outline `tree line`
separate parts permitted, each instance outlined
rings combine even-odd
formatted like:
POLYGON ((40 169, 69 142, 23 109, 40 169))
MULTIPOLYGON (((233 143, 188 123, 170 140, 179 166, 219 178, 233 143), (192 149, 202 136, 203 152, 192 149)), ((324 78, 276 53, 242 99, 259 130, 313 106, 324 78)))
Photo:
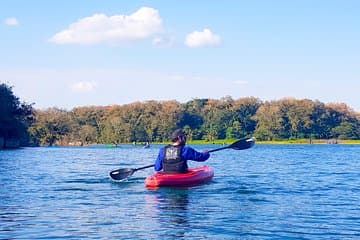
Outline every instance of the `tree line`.
MULTIPOLYGON (((266 101, 253 97, 234 99, 228 96, 220 99, 193 99, 184 103, 173 100, 136 102, 122 105, 77 107, 67 111, 59 108, 33 109, 31 105, 20 103, 17 97, 13 96, 9 101, 15 102, 13 111, 8 111, 5 115, 1 114, 0 123, 1 128, 0 137, 14 135, 24 137, 29 145, 82 145, 98 143, 109 143, 152 142, 167 142, 173 129, 182 128, 188 132, 188 139, 193 140, 202 140, 213 141, 219 139, 236 139, 250 136, 254 136, 259 140, 301 139, 301 138, 324 139, 338 138, 343 139, 360 139, 360 115, 343 103, 332 103, 326 104, 316 100, 286 98, 278 100, 266 101)), ((6 91, 12 90, 5 85, 6 91)), ((0 111, 3 111, 2 103, 0 111)))
POLYGON ((342 139, 360 139, 360 119, 359 114, 355 112, 345 104, 325 104, 319 101, 304 99, 293 99, 289 98, 273 101, 262 101, 254 97, 242 98, 234 100, 230 96, 220 99, 194 99, 185 103, 180 103, 176 101, 156 101, 136 102, 122 105, 77 107, 69 111, 56 108, 35 111, 35 122, 29 127, 29 131, 34 140, 41 145, 64 144, 118 143, 143 142, 161 142, 170 141, 169 136, 174 129, 181 128, 188 132, 188 139, 193 140, 201 140, 213 141, 219 139, 236 139, 250 136, 254 136, 260 140, 298 139, 302 138, 323 139, 337 138, 342 139))

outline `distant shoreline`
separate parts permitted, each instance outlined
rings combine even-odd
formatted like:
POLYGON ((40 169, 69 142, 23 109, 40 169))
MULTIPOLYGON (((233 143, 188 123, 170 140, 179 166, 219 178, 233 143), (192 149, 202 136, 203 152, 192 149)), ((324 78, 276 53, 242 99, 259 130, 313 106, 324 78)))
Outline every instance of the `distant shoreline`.
MULTIPOLYGON (((294 145, 299 144, 330 145, 353 144, 360 144, 360 140, 342 140, 328 139, 330 140, 324 139, 312 139, 310 144, 309 139, 298 139, 294 140, 282 140, 264 141, 260 141, 256 140, 256 144, 263 144, 284 145, 288 144, 294 145)), ((229 145, 233 143, 239 139, 233 139, 231 140, 227 139, 225 140, 216 140, 212 141, 204 140, 188 140, 186 144, 207 145, 213 144, 220 145, 229 145)), ((117 148, 117 147, 121 148, 121 145, 132 145, 138 147, 145 147, 141 142, 135 144, 126 142, 122 143, 118 143, 115 147, 115 145, 111 143, 103 143, 95 144, 97 143, 80 145, 75 144, 61 145, 53 145, 56 146, 70 146, 68 147, 74 146, 78 147, 82 146, 99 145, 104 145, 110 148, 117 148)), ((153 145, 162 145, 171 144, 170 140, 165 142, 150 142, 147 148, 149 148, 153 145)), ((44 147, 43 145, 38 147, 44 147)))

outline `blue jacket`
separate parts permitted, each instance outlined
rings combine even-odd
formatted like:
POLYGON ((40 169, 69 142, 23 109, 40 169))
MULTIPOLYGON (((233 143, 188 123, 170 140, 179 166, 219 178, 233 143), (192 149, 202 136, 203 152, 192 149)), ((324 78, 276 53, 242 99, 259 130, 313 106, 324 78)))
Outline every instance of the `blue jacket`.
MULTIPOLYGON (((193 148, 188 146, 184 146, 181 153, 181 158, 184 160, 191 160, 201 162, 205 161, 210 157, 210 153, 208 152, 199 152, 194 149, 193 148)), ((159 151, 159 153, 156 160, 154 168, 156 172, 162 170, 163 166, 162 165, 162 161, 164 158, 164 147, 162 147, 159 151)))

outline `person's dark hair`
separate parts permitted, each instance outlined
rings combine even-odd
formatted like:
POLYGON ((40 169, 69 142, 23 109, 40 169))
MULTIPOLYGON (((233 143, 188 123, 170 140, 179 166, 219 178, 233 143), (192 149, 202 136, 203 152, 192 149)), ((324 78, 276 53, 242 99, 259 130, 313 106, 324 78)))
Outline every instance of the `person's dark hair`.
POLYGON ((171 138, 172 142, 176 142, 178 139, 178 137, 182 136, 186 136, 186 133, 181 129, 177 129, 172 133, 171 138))

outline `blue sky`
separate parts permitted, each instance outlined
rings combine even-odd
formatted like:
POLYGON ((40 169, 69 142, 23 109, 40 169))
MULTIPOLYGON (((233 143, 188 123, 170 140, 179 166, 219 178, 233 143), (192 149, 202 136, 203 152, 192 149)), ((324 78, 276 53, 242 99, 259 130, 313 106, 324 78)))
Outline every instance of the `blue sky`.
POLYGON ((283 1, 255 1, 228 0, 224 1, 155 1, 83 0, 39 1, 2 0, 0 4, 0 81, 13 86, 14 93, 27 103, 35 103, 34 108, 58 107, 68 109, 78 106, 122 104, 138 101, 155 100, 175 100, 185 102, 195 98, 221 98, 229 95, 234 99, 253 96, 263 100, 277 100, 285 97, 304 98, 326 102, 343 102, 355 110, 360 111, 360 15, 360 1, 305 0, 283 1))

